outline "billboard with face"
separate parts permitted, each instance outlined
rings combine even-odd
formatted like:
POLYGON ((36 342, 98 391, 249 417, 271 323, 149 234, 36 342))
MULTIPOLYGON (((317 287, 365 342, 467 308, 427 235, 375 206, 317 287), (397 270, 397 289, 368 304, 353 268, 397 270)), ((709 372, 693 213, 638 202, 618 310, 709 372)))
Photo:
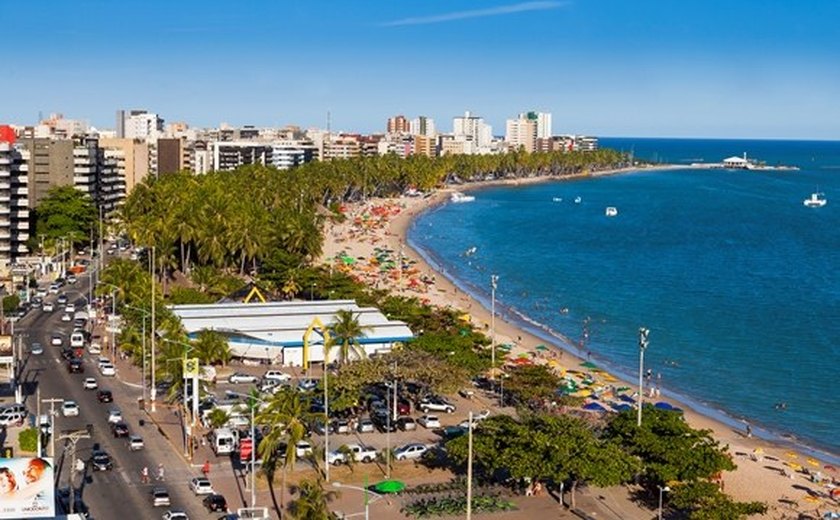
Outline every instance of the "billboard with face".
POLYGON ((30 518, 51 517, 55 515, 54 477, 53 462, 51 458, 23 457, 15 458, 0 458, 0 519, 23 519, 30 518))

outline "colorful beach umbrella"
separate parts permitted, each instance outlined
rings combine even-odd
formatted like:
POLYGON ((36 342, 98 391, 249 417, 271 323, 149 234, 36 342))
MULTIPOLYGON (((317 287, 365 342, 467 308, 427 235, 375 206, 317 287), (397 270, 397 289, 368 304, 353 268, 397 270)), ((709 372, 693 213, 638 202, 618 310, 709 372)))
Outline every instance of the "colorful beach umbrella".
POLYGON ((547 346, 543 344, 542 344, 535 346, 535 350, 540 351, 545 351, 549 350, 547 346))
POLYGON ((498 348, 505 351, 511 351, 513 347, 512 346, 511 344, 501 344, 503 345, 499 345, 498 348))
POLYGON ((807 463, 810 465, 818 468, 820 466, 819 462, 815 459, 811 458, 807 458, 807 463))

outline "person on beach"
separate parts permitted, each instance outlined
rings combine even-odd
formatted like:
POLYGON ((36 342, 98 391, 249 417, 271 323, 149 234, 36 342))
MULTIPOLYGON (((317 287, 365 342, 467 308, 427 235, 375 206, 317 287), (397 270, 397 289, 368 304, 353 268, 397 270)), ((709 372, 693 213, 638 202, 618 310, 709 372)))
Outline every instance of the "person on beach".
POLYGON ((750 424, 748 422, 746 425, 746 436, 747 438, 751 438, 752 436, 752 429, 750 424))

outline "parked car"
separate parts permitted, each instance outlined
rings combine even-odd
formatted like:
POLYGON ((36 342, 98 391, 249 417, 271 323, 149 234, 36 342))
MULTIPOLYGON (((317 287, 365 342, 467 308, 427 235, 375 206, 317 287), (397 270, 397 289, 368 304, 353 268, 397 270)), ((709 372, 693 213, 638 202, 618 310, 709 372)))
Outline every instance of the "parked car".
POLYGON ((352 433, 350 426, 349 421, 345 419, 336 419, 332 421, 332 432, 339 434, 348 434, 352 433))
POLYGON ((306 456, 312 454, 313 448, 310 442, 303 440, 296 443, 296 456, 300 458, 306 457, 306 456))
POLYGON ((144 442, 142 438, 138 435, 131 435, 128 440, 128 445, 129 451, 138 451, 144 449, 144 442))
POLYGON ((169 510, 162 516, 163 520, 189 520, 188 515, 184 511, 180 510, 169 510))
POLYGON ((371 433, 375 431, 375 426, 373 422, 368 418, 360 419, 357 425, 357 431, 360 433, 371 433))
POLYGON ((71 303, 67 303, 65 306, 65 312, 70 313, 72 313, 71 314, 76 312, 75 304, 71 303))
POLYGON ((53 334, 51 337, 51 345, 56 346, 62 346, 63 342, 63 337, 59 334, 53 334))
POLYGON ((237 372, 230 375, 227 381, 232 384, 249 383, 257 383, 258 379, 256 376, 237 372))
POLYGON ((327 456, 327 463, 334 465, 338 465, 347 463, 347 457, 350 453, 356 462, 368 463, 374 461, 377 453, 375 448, 358 444, 346 444, 340 448, 332 451, 327 456))
POLYGON ((456 409, 456 407, 443 398, 438 396, 428 396, 420 400, 418 407, 419 409, 424 412, 434 411, 439 412, 453 413, 456 409))
POLYGON ((267 370, 262 378, 265 381, 271 380, 284 383, 291 381, 292 377, 290 375, 278 370, 267 370))
POLYGON ((378 430, 383 433, 387 431, 392 432, 397 431, 396 421, 390 421, 389 416, 387 411, 383 413, 376 413, 372 416, 372 420, 378 430))
POLYGON ((394 454, 396 460, 420 459, 428 450, 428 446, 418 443, 410 443, 395 449, 394 454))
POLYGON ((64 417, 79 416, 79 406, 75 401, 71 400, 65 400, 62 404, 62 414, 64 417))
POLYGON ((110 457, 106 452, 102 451, 94 451, 92 455, 91 462, 92 469, 95 471, 107 471, 113 469, 113 462, 110 457))
POLYGON ((223 495, 213 493, 209 495, 204 498, 203 503, 204 507, 210 512, 227 511, 227 505, 226 500, 223 495))
POLYGON ((98 388, 98 384, 95 378, 90 377, 86 377, 83 383, 83 388, 86 390, 95 390, 98 388))
POLYGON ((45 302, 42 307, 43 312, 53 312, 55 307, 53 303, 51 302, 45 302))
POLYGON ((62 314, 61 319, 62 322, 68 322, 72 321, 72 315, 68 314, 64 313, 66 314, 62 314))
POLYGON ((166 507, 170 506, 170 498, 168 493, 166 489, 162 487, 155 487, 152 491, 152 501, 154 507, 166 507))
POLYGON ((61 306, 63 306, 67 304, 68 300, 68 298, 66 294, 62 294, 57 297, 56 303, 61 306))
POLYGON ((318 385, 318 380, 316 379, 306 378, 308 379, 302 379, 299 381, 297 386, 299 390, 304 392, 311 391, 316 389, 318 385))
POLYGON ((408 416, 411 412, 411 406, 408 400, 402 399, 397 400, 397 416, 408 416))
POLYGON ((44 352, 43 346, 38 342, 33 342, 30 347, 30 350, 31 354, 36 355, 42 355, 44 352))
POLYGON ((397 426, 400 430, 405 431, 411 431, 416 430, 417 426, 416 421, 412 417, 406 416, 397 418, 397 426))
POLYGON ((113 424, 112 429, 114 437, 117 438, 129 437, 130 433, 127 425, 124 421, 113 424))
POLYGON ((209 495, 214 493, 211 483, 208 478, 204 477, 196 477, 191 480, 189 486, 195 495, 209 495))
POLYGON ((440 428, 440 419, 438 419, 437 415, 429 415, 427 414, 416 420, 424 428, 430 430, 433 428, 440 428))
POLYGON ((97 394, 97 398, 100 403, 109 403, 113 402, 113 396, 111 391, 100 389, 97 394))

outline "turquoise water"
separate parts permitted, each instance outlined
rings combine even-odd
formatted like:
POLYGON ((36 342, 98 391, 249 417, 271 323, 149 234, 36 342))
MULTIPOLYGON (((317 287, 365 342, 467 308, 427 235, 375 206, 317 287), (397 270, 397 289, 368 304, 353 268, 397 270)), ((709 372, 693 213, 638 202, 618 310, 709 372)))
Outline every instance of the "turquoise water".
POLYGON ((584 348, 595 360, 625 375, 638 373, 638 327, 651 329, 645 365, 660 375, 665 393, 687 399, 707 413, 737 420, 747 418, 762 435, 793 437, 819 450, 840 454, 840 281, 840 143, 817 142, 602 139, 602 145, 634 152, 636 156, 670 162, 715 161, 745 152, 770 164, 798 164, 802 171, 755 172, 699 169, 647 172, 519 187, 496 187, 479 190, 474 203, 441 205, 418 217, 409 231, 409 242, 462 287, 489 304, 490 274, 498 274, 497 304, 508 317, 529 322, 531 329, 552 330, 578 341, 588 318, 589 342, 584 348), (818 188, 826 194, 828 205, 818 209, 805 208, 801 201, 818 188), (614 218, 605 217, 606 206, 615 206, 620 214, 614 218), (464 255, 471 246, 476 248, 475 255, 464 255), (773 405, 784 402, 787 409, 779 410, 773 405))

